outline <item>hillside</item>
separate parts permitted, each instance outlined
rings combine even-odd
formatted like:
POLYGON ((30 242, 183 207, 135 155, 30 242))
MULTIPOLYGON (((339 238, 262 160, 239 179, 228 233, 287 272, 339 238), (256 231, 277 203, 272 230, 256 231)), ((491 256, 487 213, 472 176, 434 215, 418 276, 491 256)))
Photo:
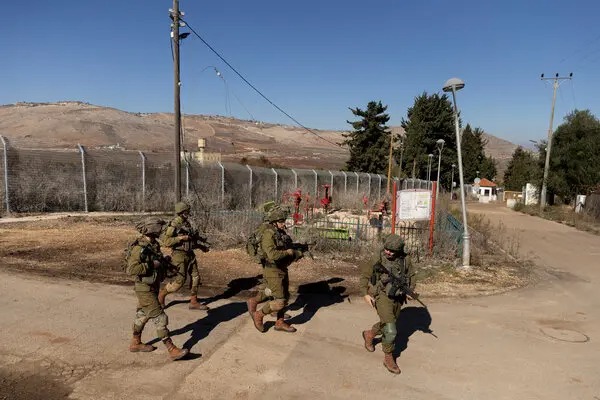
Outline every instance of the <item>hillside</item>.
MULTIPOLYGON (((60 102, 56 103, 22 103, 0 106, 0 133, 8 139, 12 146, 26 148, 71 148, 79 144, 93 148, 118 145, 124 149, 147 151, 171 151, 173 147, 173 115, 166 113, 131 113, 112 108, 97 106, 79 102, 60 102)), ((196 150, 198 138, 206 138, 207 151, 221 152, 224 161, 239 161, 242 157, 253 158, 264 156, 274 164, 300 168, 332 169, 339 170, 344 166, 348 156, 347 150, 334 144, 343 141, 342 131, 313 131, 326 140, 322 140, 314 134, 298 127, 243 120, 218 116, 186 115, 182 118, 185 133, 182 148, 196 150)), ((498 160, 501 172, 517 145, 487 134, 488 143, 485 151, 498 160)), ((403 134, 401 127, 391 127, 395 133, 403 134)))

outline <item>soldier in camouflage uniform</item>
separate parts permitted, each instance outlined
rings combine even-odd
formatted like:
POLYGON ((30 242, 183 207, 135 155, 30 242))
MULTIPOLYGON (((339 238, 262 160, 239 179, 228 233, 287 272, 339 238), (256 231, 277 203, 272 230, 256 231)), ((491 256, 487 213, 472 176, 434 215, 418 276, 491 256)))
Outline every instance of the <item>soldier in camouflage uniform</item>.
POLYGON ((302 258, 302 251, 291 249, 292 241, 285 231, 285 220, 287 216, 283 210, 274 210, 269 215, 269 224, 265 229, 261 239, 260 246, 263 263, 263 276, 265 280, 264 284, 259 287, 259 292, 255 297, 248 300, 248 308, 254 324, 257 330, 264 333, 263 316, 276 312, 277 317, 274 330, 293 333, 297 330, 285 321, 285 309, 289 300, 289 281, 288 268, 291 263, 302 258), (259 304, 269 300, 261 309, 257 309, 259 304))
POLYGON ((141 338, 142 332, 147 322, 152 319, 156 328, 157 335, 164 343, 172 360, 179 360, 188 353, 188 349, 180 349, 174 345, 169 335, 168 325, 168 318, 158 300, 158 293, 161 282, 167 274, 169 265, 168 260, 163 257, 157 239, 161 231, 164 221, 154 218, 136 224, 136 228, 142 235, 130 245, 126 260, 128 274, 135 277, 134 289, 138 300, 138 306, 133 325, 133 337, 129 348, 130 352, 149 352, 155 350, 153 346, 142 343, 141 338))
POLYGON ((164 306, 167 294, 176 292, 182 288, 186 281, 187 275, 190 274, 192 280, 189 309, 198 310, 206 310, 209 308, 204 304, 200 303, 197 298, 198 288, 200 284, 200 279, 197 260, 193 248, 188 244, 192 238, 188 235, 192 231, 192 227, 189 221, 190 206, 182 201, 175 204, 175 211, 177 215, 170 221, 166 229, 160 239, 163 245, 172 249, 171 259, 173 264, 178 267, 178 273, 175 279, 167 284, 159 293, 159 301, 164 306))
POLYGON ((392 284, 388 271, 395 276, 406 280, 410 287, 415 286, 409 281, 412 274, 412 264, 410 259, 404 251, 404 242, 398 235, 392 234, 385 239, 383 248, 374 257, 371 261, 361 266, 361 274, 360 283, 361 293, 368 304, 376 309, 380 320, 371 329, 362 332, 365 348, 370 352, 376 351, 372 340, 377 336, 382 335, 382 349, 384 353, 384 366, 392 373, 397 374, 401 372, 393 355, 397 333, 396 322, 399 316, 401 307, 410 297, 401 292, 390 293, 396 290, 392 284))

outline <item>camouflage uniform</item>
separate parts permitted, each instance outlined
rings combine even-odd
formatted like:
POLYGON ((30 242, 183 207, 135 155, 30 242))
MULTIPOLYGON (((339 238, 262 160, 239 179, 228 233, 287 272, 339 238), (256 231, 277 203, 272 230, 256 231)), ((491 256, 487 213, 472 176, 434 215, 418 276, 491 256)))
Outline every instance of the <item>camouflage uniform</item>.
POLYGON ((263 269, 264 282, 260 285, 258 294, 248 301, 248 308, 256 328, 260 331, 264 332, 263 317, 274 312, 277 316, 275 330, 289 332, 297 331, 284 321, 286 307, 290 298, 288 268, 291 263, 302 258, 302 252, 292 249, 292 241, 285 231, 277 227, 276 222, 285 222, 286 214, 283 210, 277 210, 270 213, 269 218, 269 224, 264 226, 260 247, 263 269), (269 300, 261 309, 257 311, 257 305, 269 300))
POLYGON ((371 295, 375 301, 375 307, 380 320, 369 330, 363 332, 363 336, 367 350, 374 351, 373 340, 376 336, 382 335, 382 349, 385 354, 384 364, 392 373, 400 373, 392 354, 394 350, 397 332, 396 323, 400 313, 402 305, 406 302, 406 294, 388 295, 388 289, 391 285, 389 275, 384 272, 376 270, 375 265, 381 264, 385 270, 391 271, 395 276, 410 279, 413 273, 411 260, 404 251, 404 244, 401 238, 395 234, 387 237, 384 243, 384 248, 378 251, 371 261, 362 265, 360 282, 361 296, 371 295), (391 256, 387 255, 385 250, 392 252, 391 256))
POLYGON ((170 356, 173 360, 179 359, 185 356, 189 350, 176 348, 169 336, 168 318, 158 300, 158 295, 160 284, 167 274, 168 262, 162 255, 160 246, 156 239, 161 230, 163 221, 154 218, 146 220, 135 227, 143 234, 130 245, 126 259, 128 275, 135 277, 134 289, 138 302, 137 310, 133 325, 133 337, 129 348, 131 352, 147 352, 155 350, 153 346, 141 343, 142 332, 147 322, 151 319, 155 325, 158 338, 162 340, 167 348, 170 356))
POLYGON ((188 241, 182 239, 181 237, 187 234, 193 229, 187 217, 190 207, 186 203, 180 202, 175 205, 175 209, 177 216, 170 221, 166 229, 160 239, 163 245, 172 249, 171 259, 173 264, 177 267, 178 273, 174 280, 168 283, 161 291, 159 298, 164 306, 166 295, 176 292, 182 288, 186 281, 188 273, 191 275, 191 288, 189 309, 207 310, 207 306, 198 302, 197 295, 200 282, 200 278, 196 256, 188 241))

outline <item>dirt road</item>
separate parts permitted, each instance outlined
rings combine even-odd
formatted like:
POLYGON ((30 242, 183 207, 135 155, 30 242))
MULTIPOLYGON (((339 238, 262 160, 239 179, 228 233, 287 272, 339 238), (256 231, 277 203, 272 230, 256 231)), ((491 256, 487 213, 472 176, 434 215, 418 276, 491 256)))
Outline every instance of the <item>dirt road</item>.
MULTIPOLYGON (((398 397, 414 399, 600 399, 600 379, 596 369, 600 363, 600 292, 596 289, 600 280, 600 237, 555 223, 488 205, 470 205, 470 212, 484 213, 493 221, 502 221, 508 232, 519 232, 521 254, 534 258, 542 279, 534 286, 491 297, 429 301, 429 311, 411 305, 403 310, 399 337, 401 376, 390 375, 382 365, 382 350, 370 354, 363 349, 360 332, 376 321, 375 312, 357 298, 345 299, 338 295, 300 298, 291 314, 299 331, 293 335, 276 332, 258 333, 250 322, 241 299, 217 296, 209 313, 188 311, 185 303, 176 302, 167 309, 174 341, 191 349, 191 359, 175 363, 168 361, 163 347, 150 354, 133 354, 126 351, 135 300, 131 289, 125 287, 0 273, 2 334, 0 338, 0 399, 47 399, 111 399, 353 399, 398 397), (425 333, 429 326, 437 337, 425 333)), ((149 325, 144 340, 155 338, 149 325)))

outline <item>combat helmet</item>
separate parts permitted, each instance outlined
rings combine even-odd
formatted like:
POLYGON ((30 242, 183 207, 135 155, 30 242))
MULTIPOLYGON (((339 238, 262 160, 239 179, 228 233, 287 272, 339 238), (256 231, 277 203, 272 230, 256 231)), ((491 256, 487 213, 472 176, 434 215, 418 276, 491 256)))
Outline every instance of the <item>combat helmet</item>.
POLYGON ((277 208, 270 212, 268 216, 268 220, 271 224, 272 223, 279 221, 284 220, 287 218, 287 213, 283 210, 279 208, 277 208))
POLYGON ((391 235, 387 236, 384 242, 384 249, 391 251, 395 253, 402 252, 404 251, 404 241, 401 237, 396 234, 389 234, 391 235))
POLYGON ((165 223, 165 221, 159 218, 155 217, 151 217, 137 223, 135 227, 141 234, 149 236, 159 236, 165 223))
POLYGON ((190 205, 184 202, 179 202, 175 204, 175 211, 178 215, 179 214, 186 211, 190 211, 190 205))

